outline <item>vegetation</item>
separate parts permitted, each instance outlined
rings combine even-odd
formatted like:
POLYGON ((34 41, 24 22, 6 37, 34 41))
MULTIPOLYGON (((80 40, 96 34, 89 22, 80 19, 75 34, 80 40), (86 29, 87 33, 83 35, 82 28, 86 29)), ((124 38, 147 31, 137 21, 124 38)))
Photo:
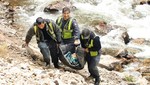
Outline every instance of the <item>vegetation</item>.
POLYGON ((128 82, 134 82, 135 81, 133 76, 129 75, 127 76, 125 76, 124 80, 128 82))
POLYGON ((7 46, 4 42, 3 44, 0 44, 0 57, 2 57, 6 55, 8 51, 7 46))

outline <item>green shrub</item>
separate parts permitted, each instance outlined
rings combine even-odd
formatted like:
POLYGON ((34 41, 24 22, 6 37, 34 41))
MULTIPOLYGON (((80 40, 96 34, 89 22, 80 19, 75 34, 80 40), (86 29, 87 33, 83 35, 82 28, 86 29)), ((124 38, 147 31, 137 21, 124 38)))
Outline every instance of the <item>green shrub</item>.
POLYGON ((124 80, 128 82, 134 82, 135 81, 133 76, 129 75, 130 76, 125 76, 124 80))

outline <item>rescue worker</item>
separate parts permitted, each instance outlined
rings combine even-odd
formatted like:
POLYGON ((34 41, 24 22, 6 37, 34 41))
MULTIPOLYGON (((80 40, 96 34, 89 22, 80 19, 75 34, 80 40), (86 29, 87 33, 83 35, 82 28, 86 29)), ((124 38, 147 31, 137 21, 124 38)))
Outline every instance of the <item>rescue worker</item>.
POLYGON ((62 37, 62 45, 69 45, 68 51, 72 51, 70 52, 73 53, 75 52, 75 45, 78 44, 79 38, 80 33, 78 25, 75 19, 71 17, 70 16, 70 9, 68 7, 64 7, 62 10, 62 16, 58 17, 57 21, 56 19, 56 24, 58 24, 59 28, 60 26, 62 37))
POLYGON ((88 65, 88 70, 90 74, 89 79, 90 77, 95 78, 95 84, 93 85, 99 85, 100 81, 100 77, 99 72, 97 66, 98 62, 99 64, 100 59, 101 51, 100 53, 101 49, 101 44, 99 36, 97 36, 93 33, 95 32, 93 32, 88 29, 83 29, 80 35, 80 40, 82 48, 85 50, 86 55, 85 59, 88 65))
POLYGON ((53 21, 49 19, 43 19, 42 17, 38 17, 36 20, 36 21, 33 25, 28 31, 26 35, 25 42, 25 44, 27 47, 29 43, 32 38, 33 35, 36 35, 36 38, 38 46, 39 47, 41 52, 43 56, 44 61, 46 62, 46 66, 49 65, 50 67, 50 56, 51 54, 51 58, 55 68, 59 68, 58 61, 58 53, 59 55, 58 50, 59 52, 58 47, 61 42, 61 33, 59 28, 58 25, 55 24, 54 21, 53 21))

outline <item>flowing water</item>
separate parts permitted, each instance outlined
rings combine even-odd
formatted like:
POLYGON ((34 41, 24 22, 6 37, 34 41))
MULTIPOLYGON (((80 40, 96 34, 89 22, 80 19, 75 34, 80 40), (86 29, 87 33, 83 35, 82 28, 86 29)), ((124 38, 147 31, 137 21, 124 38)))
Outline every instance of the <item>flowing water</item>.
MULTIPOLYGON (((150 40, 150 16, 150 5, 145 4, 143 5, 139 5, 133 6, 133 4, 135 0, 73 0, 73 5, 77 7, 78 10, 73 12, 72 15, 72 16, 76 18, 79 23, 79 27, 82 29, 83 26, 87 27, 89 25, 95 20, 104 20, 114 25, 118 25, 127 28, 127 29, 128 32, 130 37, 134 39, 139 38, 143 38, 147 40, 150 40)), ((35 19, 40 16, 46 18, 53 19, 54 21, 58 18, 57 17, 61 15, 61 10, 60 12, 56 14, 52 14, 44 13, 43 11, 44 7, 48 5, 51 2, 56 0, 14 0, 9 0, 12 5, 22 5, 22 7, 27 6, 26 8, 22 8, 19 16, 21 17, 20 19, 21 23, 26 24, 27 27, 29 28, 28 26, 32 25, 33 22, 35 22, 35 19)), ((135 56, 141 56, 146 58, 150 58, 150 52, 149 54, 150 46, 146 45, 142 46, 138 46, 129 44, 129 45, 126 46, 136 47, 144 50, 145 51, 135 54, 135 56)), ((107 43, 108 42, 112 42, 112 40, 110 39, 103 39, 102 35, 101 38, 101 42, 107 43)), ((104 47, 106 46, 101 45, 104 47)))

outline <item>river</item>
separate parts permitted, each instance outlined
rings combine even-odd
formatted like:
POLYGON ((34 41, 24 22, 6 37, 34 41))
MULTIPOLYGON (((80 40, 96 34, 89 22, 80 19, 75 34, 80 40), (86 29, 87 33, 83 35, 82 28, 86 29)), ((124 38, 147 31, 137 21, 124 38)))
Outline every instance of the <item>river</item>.
MULTIPOLYGON (((133 9, 133 2, 135 0, 73 0, 73 4, 78 10, 71 13, 72 16, 76 18, 79 23, 80 31, 84 25, 84 27, 85 27, 89 25, 95 20, 104 20, 111 24, 116 25, 118 25, 127 28, 127 31, 130 37, 130 38, 134 39, 139 38, 143 38, 146 40, 150 40, 150 36, 149 35, 150 31, 149 26, 150 20, 149 22, 150 16, 150 5, 144 4, 146 5, 136 5, 133 9)), ((25 1, 17 0, 7 0, 9 1, 11 5, 18 6, 22 6, 21 12, 19 14, 20 17, 18 21, 25 25, 29 28, 35 20, 37 17, 41 16, 45 18, 53 19, 54 21, 58 18, 57 17, 61 15, 61 12, 54 14, 44 13, 43 10, 45 6, 46 6, 53 1, 56 1, 54 0, 23 0, 25 1)), ((132 47, 144 50, 142 52, 134 54, 136 56, 142 58, 140 57, 144 57, 149 58, 150 56, 150 52, 149 54, 150 47, 149 45, 145 45, 139 46, 131 44, 129 44, 125 46, 128 47, 132 47)), ((112 40, 102 36, 101 42, 106 43, 114 41, 112 40)), ((103 47, 107 46, 104 43, 103 47)), ((115 32, 111 34, 114 35, 115 32)), ((93 30, 93 28, 90 29, 93 30)))
MULTIPOLYGON (((126 28, 130 38, 134 39, 139 38, 143 38, 146 40, 150 41, 150 28, 149 30, 150 22, 150 5, 144 4, 146 5, 135 5, 137 6, 133 8, 133 3, 135 3, 131 0, 73 0, 73 5, 77 7, 78 10, 71 13, 72 16, 76 18, 79 23, 80 30, 82 30, 82 27, 90 27, 90 24, 95 20, 102 20, 108 21, 106 22, 114 25, 118 25, 126 28)), ((25 1, 17 0, 8 0, 11 4, 13 6, 21 6, 19 16, 20 18, 17 19, 17 22, 24 24, 27 28, 25 31, 27 31, 37 17, 42 16, 43 18, 47 18, 52 19, 55 21, 57 18, 57 17, 61 15, 61 12, 60 12, 56 14, 52 14, 44 13, 43 11, 44 7, 48 5, 51 2, 56 0, 23 0, 25 1)), ((150 58, 150 54, 149 52, 150 48, 149 44, 139 45, 138 45, 130 43, 126 45, 123 45, 124 48, 128 47, 132 47, 134 48, 144 50, 137 53, 136 53, 133 55, 139 58, 150 58)), ((107 37, 99 35, 101 37, 102 47, 108 47, 108 44, 115 43, 115 44, 119 44, 121 43, 120 41, 116 41, 107 37)), ((129 69, 133 67, 137 68, 136 64, 131 64, 131 66, 125 66, 127 67, 125 70, 129 69)), ((119 31, 115 30, 117 31, 113 31, 107 35, 109 35, 112 36, 119 31)), ((22 34, 24 35, 27 33, 25 32, 22 34)), ((92 26, 91 29, 92 30, 93 30, 92 26)))
MULTIPOLYGON (((71 13, 72 16, 76 18, 79 23, 80 31, 82 28, 83 27, 90 26, 91 23, 95 20, 104 20, 111 24, 116 25, 118 25, 127 28, 127 31, 130 37, 130 38, 134 39, 139 38, 143 38, 146 40, 150 40, 150 34, 149 36, 150 31, 149 27, 150 19, 150 5, 144 4, 146 5, 136 5, 133 9, 133 3, 135 3, 131 0, 73 0, 73 4, 78 10, 71 13)), ((17 0, 8 0, 12 6, 22 6, 22 9, 19 11, 21 11, 19 15, 20 17, 18 21, 25 25, 29 28, 35 20, 37 17, 41 16, 45 18, 53 19, 54 21, 58 18, 57 17, 61 15, 61 12, 54 14, 44 13, 43 11, 44 7, 48 5, 51 2, 56 0, 23 0, 25 1, 17 0)), ((134 54, 136 56, 140 58, 150 58, 150 52, 149 54, 150 46, 148 45, 143 45, 127 44, 129 45, 124 45, 124 47, 133 47, 135 48, 144 50, 144 51, 134 54)), ((103 36, 101 36, 101 42, 111 44, 109 43, 115 41, 103 36)), ((115 31, 109 36, 113 36, 116 32, 115 31)), ((103 44, 102 45, 103 47, 107 47, 107 45, 103 44)), ((114 43, 121 43, 118 41, 114 43)), ((93 30, 93 28, 90 29, 93 30)), ((28 30, 27 28, 26 32, 28 30)))

